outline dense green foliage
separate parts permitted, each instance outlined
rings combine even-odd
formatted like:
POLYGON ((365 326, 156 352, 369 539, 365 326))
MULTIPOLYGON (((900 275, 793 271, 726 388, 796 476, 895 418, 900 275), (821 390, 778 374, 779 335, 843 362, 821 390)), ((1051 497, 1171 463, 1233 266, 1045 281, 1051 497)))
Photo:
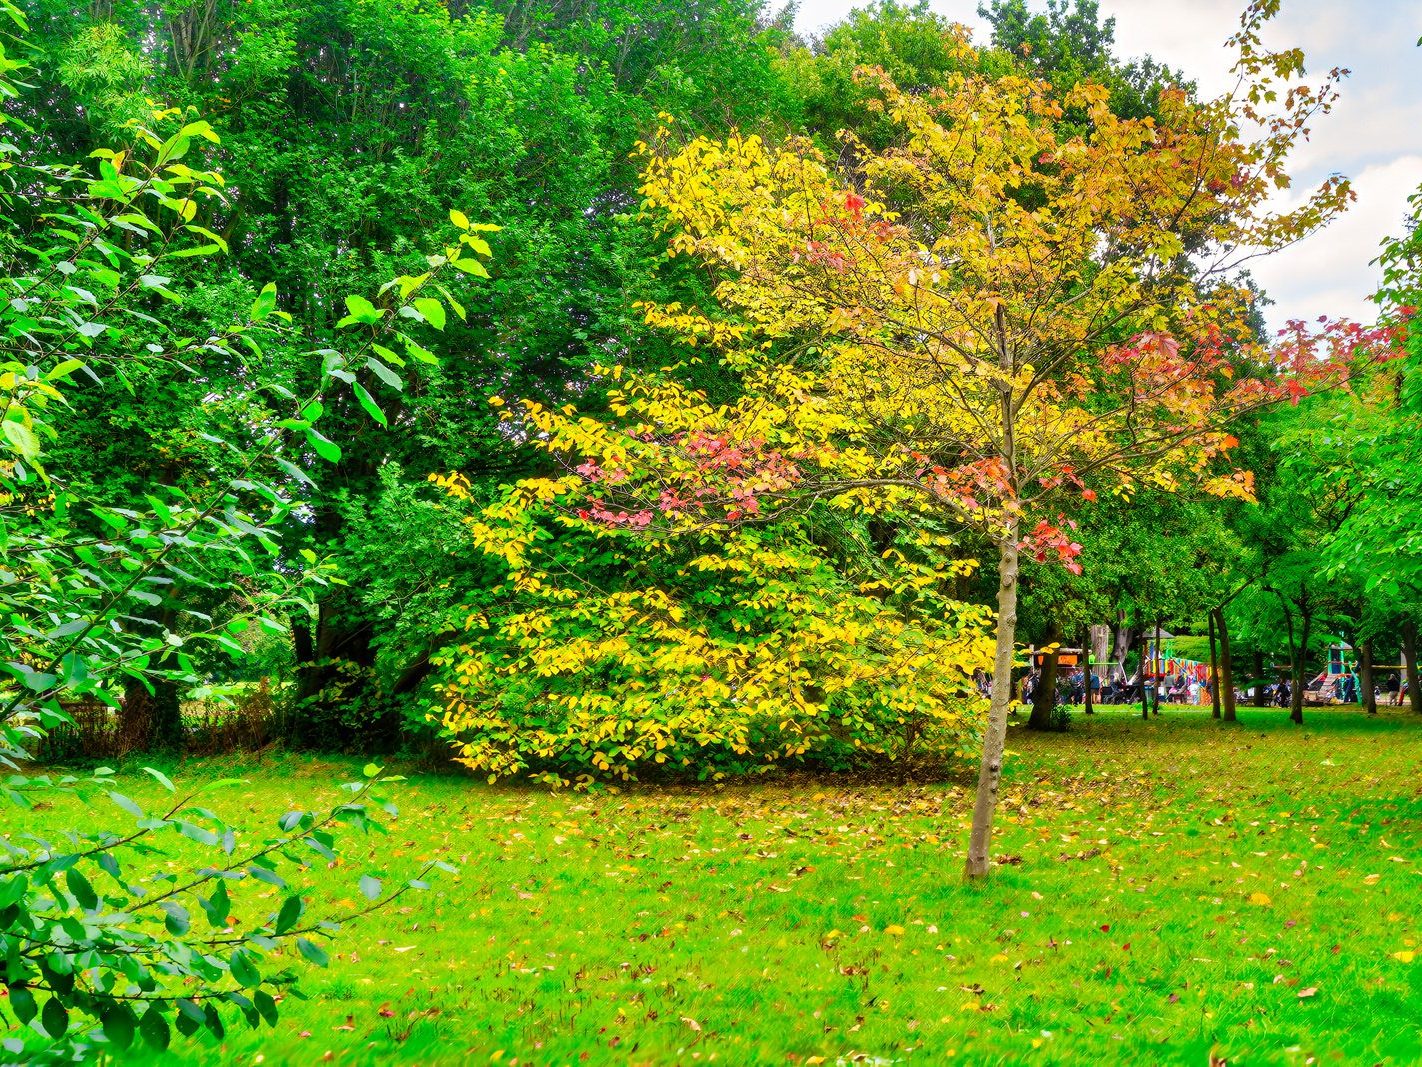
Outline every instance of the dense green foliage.
MULTIPOLYGON (((1112 23, 1091 3, 996 1, 983 6, 994 47, 966 54, 958 30, 924 4, 870 3, 811 43, 752 0, 537 6, 485 0, 452 8, 393 1, 120 4, 85 10, 43 0, 32 10, 33 38, 47 56, 17 107, 33 128, 31 150, 60 162, 121 141, 150 98, 203 117, 222 137, 213 160, 227 178, 226 197, 211 208, 212 233, 231 253, 174 264, 172 277, 194 294, 177 313, 190 331, 231 319, 252 301, 255 280, 271 281, 301 340, 266 345, 267 377, 300 396, 320 387, 305 351, 333 346, 346 292, 370 292, 444 244, 450 207, 503 227, 487 237, 495 264, 491 284, 449 289, 467 314, 418 344, 440 361, 410 361, 398 394, 376 373, 360 379, 386 422, 373 421, 350 391, 326 400, 322 432, 342 450, 334 469, 303 494, 303 514, 279 520, 286 557, 312 550, 341 577, 286 614, 290 632, 247 640, 263 673, 278 676, 289 742, 378 752, 428 732, 439 667, 501 575, 479 551, 461 551, 460 511, 427 486, 428 475, 459 472, 476 502, 494 502, 504 483, 549 471, 548 460, 521 445, 486 402, 494 394, 598 411, 603 387, 593 365, 668 366, 718 399, 736 396, 736 375, 710 362, 686 362, 665 332, 647 328, 637 302, 700 301, 707 282, 689 267, 666 261, 653 221, 639 214, 634 144, 667 112, 684 136, 738 127, 774 138, 801 131, 832 150, 842 128, 879 147, 891 133, 854 70, 879 65, 904 86, 928 91, 968 63, 989 76, 1022 71, 1066 87, 1090 79, 1108 86, 1112 110, 1124 116, 1157 114, 1163 89, 1182 78, 1146 57, 1117 57, 1112 23)), ((1284 526, 1230 503, 1156 504, 1145 490, 1132 501, 1076 509, 1089 568, 1084 581, 1043 571, 1026 580, 1025 639, 1077 641, 1082 626, 1103 623, 1115 632, 1113 659, 1130 662, 1155 621, 1203 635, 1210 610, 1231 604, 1243 654, 1287 655, 1283 610, 1257 595, 1271 549, 1250 536, 1284 526)), ((185 386, 160 376, 91 418, 82 412, 67 444, 96 494, 122 501, 146 481, 199 482, 218 460, 189 446, 214 415, 240 403, 200 378, 185 386)), ((1359 558, 1325 567, 1332 596, 1365 571, 1378 575, 1366 597, 1379 641, 1396 643, 1414 594, 1359 558)), ((1376 523, 1356 514, 1338 544, 1378 546, 1369 558, 1396 558, 1409 528, 1396 508, 1382 508, 1376 523)), ((814 540, 821 563, 839 572, 871 573, 884 538, 814 540)), ((1268 420, 1240 431, 1269 500, 1270 449, 1289 436, 1268 420)), ((1309 641, 1363 632, 1360 613, 1328 611, 1309 641)), ((1416 282, 1415 262, 1395 253, 1389 298, 1399 306, 1416 282)), ((701 596, 671 569, 657 581, 676 596, 701 596)), ((1382 419, 1373 455, 1408 432, 1382 419)), ((990 592, 961 582, 955 594, 987 602, 990 592)), ((982 548, 965 537, 953 555, 972 559, 982 548)), ((1312 498, 1281 483, 1277 500, 1312 498)), ((307 475, 316 456, 288 457, 307 475)), ((177 695, 159 699, 171 723, 177 695)), ((204 669, 233 677, 219 658, 204 669)))
MULTIPOLYGON (((0 707, 0 760, 9 770, 2 799, 15 812, 76 792, 112 813, 99 824, 41 835, 6 824, 0 868, 0 978, 15 1025, 2 1040, 11 1061, 68 1062, 126 1050, 138 1038, 155 1049, 202 1029, 220 1037, 235 1014, 252 1026, 275 1023, 294 972, 267 957, 284 949, 324 964, 319 940, 338 929, 338 914, 307 915, 302 894, 313 856, 335 863, 336 827, 377 828, 368 796, 382 778, 372 764, 349 798, 322 811, 290 810, 269 839, 248 841, 203 802, 212 782, 149 811, 115 790, 110 767, 56 778, 22 769, 48 731, 73 725, 72 710, 89 703, 113 705, 133 747, 177 742, 176 693, 211 674, 215 657, 241 656, 246 631, 285 632, 284 617, 330 580, 330 568, 309 550, 284 556, 281 536, 305 509, 297 492, 314 484, 297 460, 339 461, 342 449, 317 427, 328 401, 347 394, 379 424, 388 419, 360 379, 368 370, 396 389, 402 380, 386 362, 424 351, 409 333, 417 323, 439 328, 455 302, 436 279, 452 269, 488 276, 477 255, 488 250, 463 215, 454 220, 462 234, 417 277, 401 276, 381 289, 379 308, 364 296, 346 296, 345 349, 310 350, 268 282, 228 321, 189 319, 187 263, 227 250, 208 210, 223 199, 224 176, 204 166, 204 143, 221 143, 210 124, 169 109, 151 110, 126 126, 126 149, 95 149, 79 164, 50 161, 8 113, 0 236, 0 327, 6 340, 0 498, 4 508, 0 707), (309 364, 312 392, 299 396, 269 366, 278 350, 309 364), (166 406, 177 415, 135 448, 142 417, 166 406), (201 858, 171 859, 169 838, 187 838, 202 848, 201 858)), ((23 68, 0 51, 0 96, 16 97, 23 68)), ((369 875, 360 883, 373 908, 399 894, 369 875)), ((24 14, 7 4, 3 11, 23 34, 24 14)))
MULTIPOLYGON (((1416 940, 1394 883, 1414 866, 1413 801, 1391 790, 1416 764, 1413 719, 1305 712, 1305 686, 1340 642, 1361 672, 1363 708, 1405 661, 1412 712, 1422 712, 1417 659, 1422 610, 1422 356, 1422 203, 1383 253, 1378 329, 1290 330, 1281 344, 1304 364, 1327 347, 1360 357, 1347 375, 1241 418, 1232 445, 1257 499, 1219 499, 1146 464, 1115 494, 1069 485, 1053 530, 1075 564, 1023 570, 1020 645, 1100 644, 1117 674, 1138 675, 1157 627, 1182 635, 1177 650, 1218 662, 1218 690, 1291 680, 1291 709, 1241 713, 1250 732, 1113 717, 1008 764, 1006 849, 995 907, 944 881, 938 854, 957 845, 960 789, 801 789, 546 797, 433 778, 411 842, 338 862, 336 829, 379 830, 386 789, 376 764, 320 803, 282 788, 296 762, 260 772, 238 801, 257 821, 221 816, 206 797, 243 788, 204 771, 186 793, 160 772, 33 769, 47 735, 85 738, 80 721, 102 721, 118 755, 181 751, 195 694, 273 692, 286 746, 374 755, 410 747, 479 771, 595 788, 599 779, 716 779, 792 766, 843 771, 950 765, 980 733, 984 703, 969 666, 988 664, 990 537, 915 514, 805 506, 676 538, 626 521, 593 528, 536 486, 577 477, 536 419, 510 417, 505 398, 594 420, 627 413, 611 366, 688 393, 713 414, 746 399, 748 364, 678 342, 678 326, 716 308, 718 276, 669 251, 665 220, 643 204, 645 149, 740 133, 812 146, 850 176, 859 153, 913 154, 883 103, 885 76, 914 101, 966 74, 1102 87, 1108 117, 1157 120, 1196 89, 1150 57, 1122 58, 1095 0, 987 0, 980 46, 925 1, 874 0, 809 42, 760 0, 101 0, 0 0, 0 338, 0 760, 10 773, 0 785, 0 980, 5 1062, 116 1058, 205 1032, 198 1055, 314 1059, 309 1037, 228 1034, 291 1013, 354 1057, 610 1057, 907 1055, 1196 1056, 1280 1050, 1410 1062, 1419 1052, 1404 1012, 1416 940), (327 1000, 296 1006, 294 983, 339 926, 397 898, 448 855, 508 866, 516 898, 439 894, 349 953, 350 972, 316 986, 327 1000), (1296 745, 1330 775, 1328 796, 1283 812, 1258 798, 1295 789, 1296 745), (1342 909, 1325 876, 1378 905, 1342 909), (336 997, 355 1013, 331 1037, 336 997)), ((1228 337, 1221 380, 1282 374, 1228 337)), ((763 363, 815 357, 814 331, 785 330, 763 363)), ((1044 685, 1029 725, 1064 726, 1044 685)), ((1064 136, 1103 118, 1075 103, 1062 116, 1064 136)))

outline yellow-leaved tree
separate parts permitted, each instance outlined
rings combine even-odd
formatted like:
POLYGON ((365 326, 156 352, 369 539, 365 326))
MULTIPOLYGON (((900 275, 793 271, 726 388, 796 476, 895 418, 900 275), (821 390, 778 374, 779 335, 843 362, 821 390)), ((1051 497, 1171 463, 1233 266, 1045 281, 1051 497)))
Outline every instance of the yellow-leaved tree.
POLYGON ((1189 483, 1219 494, 1249 495, 1250 479, 1227 462, 1229 419, 1297 392, 1334 371, 1305 344, 1266 350, 1253 341, 1249 295, 1234 278, 1247 257, 1284 247, 1329 221, 1351 198, 1346 181, 1333 177, 1287 214, 1270 211, 1270 196, 1288 184, 1284 158, 1333 98, 1334 74, 1320 90, 1301 86, 1302 55, 1263 51, 1258 30, 1277 4, 1250 7, 1237 36, 1239 89, 1224 100, 1198 104, 1181 91, 1165 93, 1156 117, 1124 120, 1111 112, 1103 87, 1084 83, 1063 94, 1033 78, 956 74, 934 91, 908 93, 875 68, 859 72, 899 136, 880 152, 847 135, 834 161, 803 139, 773 146, 752 135, 677 144, 667 128, 645 148, 645 207, 666 221, 672 255, 694 258, 714 272, 714 307, 647 306, 647 320, 714 354, 739 376, 739 397, 719 403, 665 375, 625 376, 615 367, 611 422, 526 403, 513 410, 533 440, 564 457, 585 501, 573 522, 670 534, 775 519, 813 505, 884 517, 902 525, 966 523, 996 546, 998 590, 991 698, 965 873, 985 876, 1011 695, 1019 566, 1024 555, 1075 567, 1076 544, 1053 498, 1189 483))

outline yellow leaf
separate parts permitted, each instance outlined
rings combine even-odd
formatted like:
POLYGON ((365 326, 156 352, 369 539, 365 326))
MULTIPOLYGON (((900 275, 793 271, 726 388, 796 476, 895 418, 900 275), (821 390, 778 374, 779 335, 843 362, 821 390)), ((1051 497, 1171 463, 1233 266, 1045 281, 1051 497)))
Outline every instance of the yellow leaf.
POLYGON ((1253 904, 1263 906, 1271 905, 1272 901, 1268 895, 1262 892, 1256 891, 1250 895, 1249 901, 1253 904))
POLYGON ((902 937, 905 933, 905 927, 898 925, 890 925, 885 928, 885 933, 891 936, 902 937))
POLYGON ((1401 950, 1392 954, 1393 958, 1403 963, 1411 963, 1415 958, 1415 953, 1410 950, 1401 950))

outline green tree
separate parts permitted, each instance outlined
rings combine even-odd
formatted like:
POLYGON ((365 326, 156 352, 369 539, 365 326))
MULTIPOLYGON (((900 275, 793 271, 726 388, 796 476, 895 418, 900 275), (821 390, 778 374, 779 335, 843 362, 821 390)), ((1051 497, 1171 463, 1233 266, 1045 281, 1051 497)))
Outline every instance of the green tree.
MULTIPOLYGON (((280 536, 304 506, 294 490, 311 482, 292 457, 340 458, 340 449, 317 426, 326 406, 316 395, 299 396, 270 375, 266 352, 294 332, 268 284, 234 322, 188 334, 171 266, 223 250, 205 211, 222 197, 223 175, 199 164, 200 144, 219 140, 209 124, 159 110, 133 129, 131 149, 94 151, 82 166, 36 160, 33 145, 7 140, 0 198, 0 263, 3 415, 0 419, 0 606, 0 760, 12 771, 3 784, 4 802, 24 807, 56 789, 107 800, 130 821, 125 828, 36 836, 20 826, 0 836, 0 978, 14 1025, 3 1040, 7 1056, 22 1062, 71 1062, 126 1049, 138 1039, 157 1051, 202 1029, 220 1038, 234 1015, 253 1027, 278 1021, 278 993, 294 984, 294 972, 269 960, 279 946, 324 966, 322 939, 337 931, 343 915, 306 915, 308 853, 334 862, 337 828, 374 829, 380 770, 372 764, 344 801, 324 811, 289 811, 270 838, 238 845, 237 829, 157 771, 149 772, 176 795, 170 807, 149 812, 118 792, 108 767, 83 778, 37 775, 20 767, 47 729, 69 721, 67 707, 79 699, 117 704, 126 689, 194 681, 196 652, 210 646, 240 655, 239 634, 252 626, 280 632, 283 618, 324 575, 315 555, 282 557, 280 536), (193 396, 178 383, 198 378, 214 411, 199 448, 174 435, 172 481, 150 480, 129 495, 82 467, 93 453, 69 439, 97 422, 96 410, 193 396), (168 858, 161 845, 172 836, 200 845, 201 862, 168 858), (190 474, 208 444, 228 456, 197 479, 190 474), (244 909, 241 930, 230 921, 235 905, 244 909), (277 889, 270 909, 258 901, 277 889)), ((383 311, 362 297, 347 297, 350 346, 307 353, 323 395, 347 389, 377 422, 383 417, 355 375, 386 344, 399 344, 404 319, 443 317, 423 290, 430 277, 400 277, 389 285, 383 311)), ((396 884, 363 874, 355 887, 373 911, 423 881, 396 884)), ((475 257, 467 219, 460 240, 429 264, 431 273, 475 257)), ((14 98, 20 66, 0 48, 0 96, 14 98)), ((24 32, 25 18, 5 3, 2 11, 24 32)))

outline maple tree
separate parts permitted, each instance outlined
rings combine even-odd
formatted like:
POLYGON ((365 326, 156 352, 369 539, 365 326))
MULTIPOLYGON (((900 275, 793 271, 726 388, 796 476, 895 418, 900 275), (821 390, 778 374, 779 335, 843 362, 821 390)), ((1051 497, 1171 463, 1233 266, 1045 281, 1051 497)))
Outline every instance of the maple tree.
POLYGON ((613 420, 599 421, 528 402, 515 410, 539 445, 568 458, 588 497, 581 522, 641 529, 701 530, 710 524, 761 521, 816 504, 910 524, 929 520, 969 525, 996 546, 998 582, 993 688, 966 872, 985 875, 1010 699, 1020 562, 1024 556, 1074 567, 1081 547, 1055 508, 1065 493, 1093 500, 1099 487, 1126 494, 1141 484, 1248 497, 1249 473, 1228 469, 1229 419, 1337 378, 1337 360, 1321 358, 1319 344, 1345 356, 1370 339, 1355 328, 1293 336, 1266 350, 1249 330, 1250 293, 1233 279, 1242 260, 1285 246, 1328 222, 1352 197, 1345 179, 1332 176, 1291 212, 1273 212, 1268 198, 1288 182, 1284 158, 1333 99, 1337 70, 1319 90, 1300 85, 1302 54, 1264 51, 1258 31, 1277 5, 1260 2, 1247 10, 1236 38, 1240 87, 1225 99, 1199 104, 1182 91, 1162 93, 1157 116, 1126 120, 1111 112, 1105 88, 1083 81, 1062 95, 1032 77, 948 74, 942 89, 910 94, 872 67, 858 74, 876 89, 871 103, 900 131, 894 144, 878 153, 845 132, 838 166, 804 140, 773 146, 753 135, 675 143, 668 123, 645 149, 645 205, 666 220, 672 254, 706 263, 717 278, 714 308, 648 305, 646 321, 713 353, 740 376, 741 395, 721 404, 668 376, 635 375, 612 392, 613 420), (1241 131, 1249 123, 1265 131, 1252 141, 1241 131))

